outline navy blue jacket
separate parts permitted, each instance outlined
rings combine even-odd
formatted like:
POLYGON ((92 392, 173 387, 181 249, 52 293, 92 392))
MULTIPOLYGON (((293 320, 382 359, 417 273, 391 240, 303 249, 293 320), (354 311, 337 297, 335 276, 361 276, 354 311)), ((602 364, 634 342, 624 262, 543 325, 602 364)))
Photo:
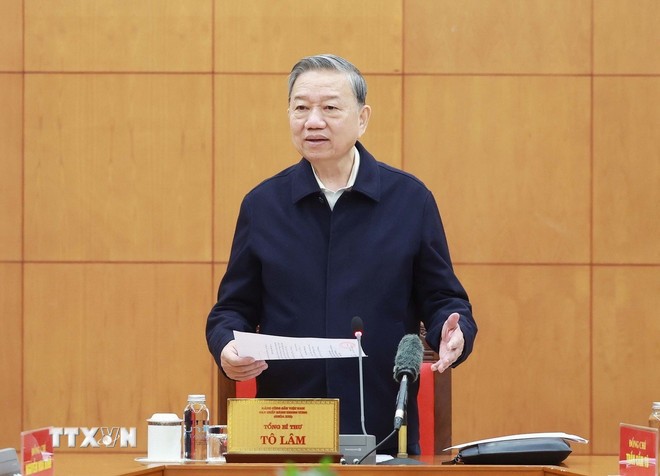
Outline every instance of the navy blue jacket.
MULTIPOLYGON (((227 271, 220 285, 217 301, 208 318, 206 333, 209 348, 219 366, 221 350, 233 337, 232 330, 238 330, 276 335, 301 337, 352 338, 351 319, 359 315, 364 323, 363 347, 368 357, 364 359, 365 424, 367 432, 376 435, 378 443, 392 431, 398 385, 393 379, 394 358, 401 338, 406 334, 419 332, 421 320, 427 329, 426 339, 431 348, 438 350, 442 325, 451 313, 458 312, 465 339, 464 351, 456 366, 470 354, 477 331, 467 295, 453 271, 441 219, 432 193, 416 177, 379 162, 358 142, 360 165, 355 185, 341 196, 331 211, 315 179, 310 163, 305 159, 260 184, 245 196, 241 206, 227 271)), ((358 364, 356 359, 319 360, 271 361, 268 369, 257 378, 257 396, 273 398, 340 398, 340 433, 361 434, 358 364)), ((408 401, 408 441, 411 448, 418 443, 419 435, 417 401, 418 382, 414 383, 408 401)), ((383 447, 396 451, 397 441, 393 439, 383 447)))

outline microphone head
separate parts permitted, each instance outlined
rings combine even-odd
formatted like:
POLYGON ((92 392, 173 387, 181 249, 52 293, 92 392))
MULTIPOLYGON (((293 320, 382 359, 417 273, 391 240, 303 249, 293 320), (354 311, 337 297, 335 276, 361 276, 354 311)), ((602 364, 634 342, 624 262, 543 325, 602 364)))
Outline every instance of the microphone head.
POLYGON ((407 375, 411 382, 416 381, 420 372, 423 359, 424 348, 422 342, 417 334, 407 334, 400 341, 395 358, 395 363, 393 371, 395 380, 399 382, 404 375, 407 375))
POLYGON ((352 319, 351 324, 352 331, 354 335, 358 333, 358 331, 361 335, 363 331, 363 323, 362 319, 358 316, 354 316, 352 319))

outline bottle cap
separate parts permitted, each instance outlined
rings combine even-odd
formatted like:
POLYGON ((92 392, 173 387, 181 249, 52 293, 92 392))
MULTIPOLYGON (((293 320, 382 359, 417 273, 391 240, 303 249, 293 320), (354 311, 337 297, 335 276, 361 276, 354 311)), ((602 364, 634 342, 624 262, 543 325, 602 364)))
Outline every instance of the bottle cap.
POLYGON ((201 394, 191 394, 189 395, 188 396, 188 401, 191 402, 205 402, 205 395, 201 394))
POLYGON ((652 403, 652 409, 656 410, 660 410, 660 401, 657 401, 652 403))

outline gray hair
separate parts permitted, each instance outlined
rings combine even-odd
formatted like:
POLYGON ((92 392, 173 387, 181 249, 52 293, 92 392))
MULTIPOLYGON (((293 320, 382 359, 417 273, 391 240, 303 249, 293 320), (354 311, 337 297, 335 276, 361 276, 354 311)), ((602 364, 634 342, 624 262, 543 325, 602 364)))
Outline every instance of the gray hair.
POLYGON ((365 105, 367 90, 366 81, 358 69, 350 62, 338 56, 329 54, 321 54, 302 58, 291 70, 288 81, 288 100, 290 101, 293 87, 296 81, 301 74, 308 71, 327 70, 341 72, 347 74, 351 86, 355 94, 358 104, 361 106, 365 105))

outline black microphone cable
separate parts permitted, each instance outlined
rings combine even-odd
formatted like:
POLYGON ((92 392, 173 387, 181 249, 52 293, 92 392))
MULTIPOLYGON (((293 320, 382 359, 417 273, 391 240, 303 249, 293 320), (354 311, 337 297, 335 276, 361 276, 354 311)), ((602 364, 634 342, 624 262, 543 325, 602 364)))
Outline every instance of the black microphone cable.
POLYGON ((398 433, 399 429, 394 429, 392 432, 379 443, 370 451, 361 458, 357 463, 357 465, 359 465, 370 455, 379 448, 393 436, 398 433))

